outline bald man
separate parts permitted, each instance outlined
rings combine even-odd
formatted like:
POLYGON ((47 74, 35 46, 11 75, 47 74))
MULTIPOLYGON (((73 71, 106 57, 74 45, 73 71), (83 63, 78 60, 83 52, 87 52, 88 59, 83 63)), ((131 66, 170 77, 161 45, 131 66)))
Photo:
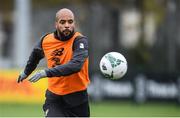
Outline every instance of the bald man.
POLYGON ((39 71, 32 75, 29 79, 30 82, 36 82, 43 78, 47 77, 48 81, 48 87, 46 93, 46 98, 44 106, 43 104, 43 109, 47 117, 89 117, 90 115, 87 88, 90 82, 88 74, 88 43, 87 38, 80 33, 75 30, 75 21, 73 12, 66 8, 64 8, 59 10, 56 14, 55 21, 55 31, 44 35, 34 48, 31 54, 23 72, 19 76, 17 83, 23 82, 23 80, 27 78, 35 69, 42 58, 46 58, 48 68, 39 71))

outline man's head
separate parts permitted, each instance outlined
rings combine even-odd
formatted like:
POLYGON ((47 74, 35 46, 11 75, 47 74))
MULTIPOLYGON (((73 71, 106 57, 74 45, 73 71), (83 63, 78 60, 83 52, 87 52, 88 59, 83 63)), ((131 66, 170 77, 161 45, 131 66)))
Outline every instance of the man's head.
POLYGON ((60 9, 56 14, 55 25, 55 27, 59 34, 65 37, 67 37, 73 34, 75 29, 75 24, 74 15, 72 11, 66 8, 62 8, 64 9, 60 9))

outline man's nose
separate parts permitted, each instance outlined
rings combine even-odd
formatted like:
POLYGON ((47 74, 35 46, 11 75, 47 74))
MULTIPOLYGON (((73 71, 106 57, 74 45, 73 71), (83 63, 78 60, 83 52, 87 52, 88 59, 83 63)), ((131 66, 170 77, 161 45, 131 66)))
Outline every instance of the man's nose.
POLYGON ((69 28, 69 23, 67 21, 65 24, 65 28, 69 28))

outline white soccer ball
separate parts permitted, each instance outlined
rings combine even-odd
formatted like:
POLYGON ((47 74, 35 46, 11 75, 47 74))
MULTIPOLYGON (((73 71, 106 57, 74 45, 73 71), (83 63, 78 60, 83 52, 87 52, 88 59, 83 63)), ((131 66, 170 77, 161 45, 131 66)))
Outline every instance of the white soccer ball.
POLYGON ((100 69, 102 73, 103 73, 106 78, 115 79, 119 79, 123 77, 126 73, 127 71, 127 67, 128 69, 126 58, 121 54, 117 52, 110 52, 106 54, 102 57, 102 58, 99 65, 100 65, 100 69))

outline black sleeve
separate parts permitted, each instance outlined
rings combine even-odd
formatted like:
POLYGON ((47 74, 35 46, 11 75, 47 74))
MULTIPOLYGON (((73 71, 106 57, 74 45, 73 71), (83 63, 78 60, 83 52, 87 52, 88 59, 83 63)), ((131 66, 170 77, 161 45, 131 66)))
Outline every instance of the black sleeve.
POLYGON ((24 72, 26 75, 30 75, 37 66, 39 62, 43 57, 44 59, 44 53, 42 47, 42 41, 44 37, 44 35, 39 42, 38 40, 38 42, 33 49, 33 50, 30 55, 29 60, 28 60, 24 70, 24 72))
POLYGON ((76 37, 78 38, 74 41, 73 48, 73 56, 72 58, 68 63, 61 65, 56 66, 56 67, 45 70, 47 75, 47 77, 51 77, 66 76, 80 71, 85 61, 85 60, 88 56, 88 42, 86 37, 76 37))

